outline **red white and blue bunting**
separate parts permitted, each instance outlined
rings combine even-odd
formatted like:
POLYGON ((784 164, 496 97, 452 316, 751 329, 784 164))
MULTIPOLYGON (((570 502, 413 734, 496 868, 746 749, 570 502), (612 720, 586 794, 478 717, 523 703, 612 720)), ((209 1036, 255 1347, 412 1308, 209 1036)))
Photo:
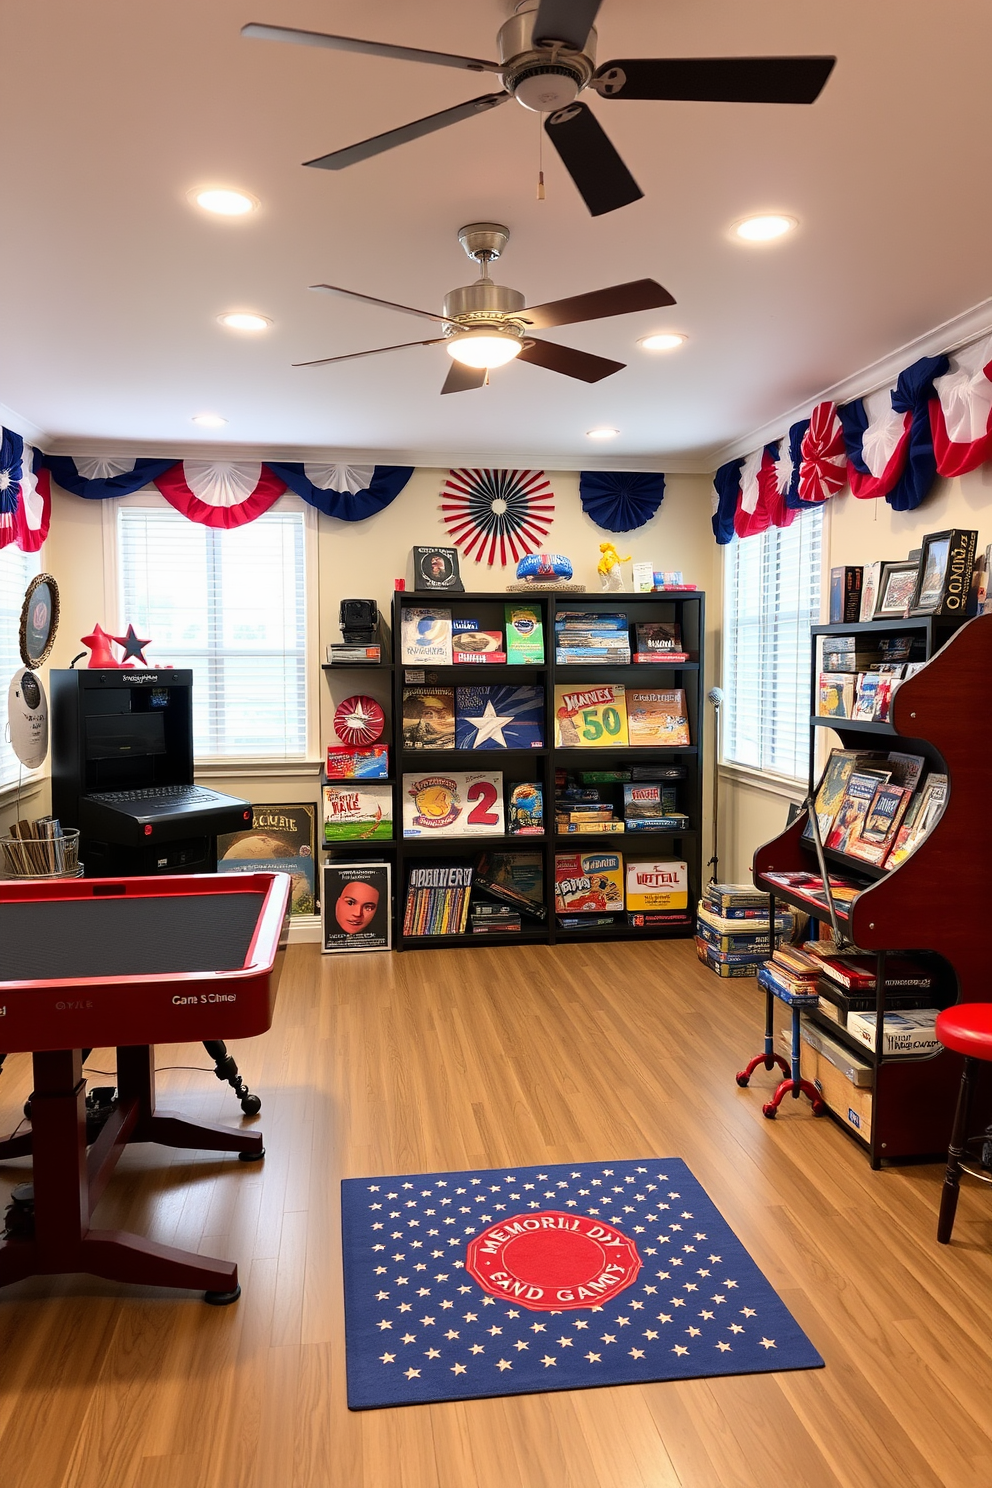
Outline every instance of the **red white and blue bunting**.
POLYGON ((40 549, 48 533, 51 516, 50 476, 47 470, 43 468, 40 453, 24 443, 20 435, 3 428, 0 440, 0 549, 13 543, 26 552, 35 552, 40 549))
POLYGON ((965 474, 992 459, 992 336, 951 355, 946 373, 934 379, 934 395, 929 404, 930 423, 937 471, 941 476, 950 477, 965 474))
POLYGON ((270 463, 268 468, 284 481, 290 489, 326 516, 349 522, 363 520, 386 508, 406 486, 413 472, 413 466, 324 464, 316 463, 270 463))

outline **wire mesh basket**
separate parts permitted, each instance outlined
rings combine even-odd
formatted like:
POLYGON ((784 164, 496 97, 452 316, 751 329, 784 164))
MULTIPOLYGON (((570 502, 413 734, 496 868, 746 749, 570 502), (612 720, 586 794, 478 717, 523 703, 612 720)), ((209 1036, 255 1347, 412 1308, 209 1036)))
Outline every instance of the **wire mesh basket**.
POLYGON ((76 877, 81 875, 82 867, 79 862, 79 829, 65 829, 60 836, 48 838, 25 838, 10 836, 0 836, 0 879, 51 878, 76 877))

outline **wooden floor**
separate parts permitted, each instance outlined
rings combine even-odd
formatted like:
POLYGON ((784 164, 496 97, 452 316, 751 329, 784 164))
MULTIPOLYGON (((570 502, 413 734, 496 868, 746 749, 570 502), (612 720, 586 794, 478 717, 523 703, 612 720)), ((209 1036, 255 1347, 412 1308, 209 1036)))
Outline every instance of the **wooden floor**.
MULTIPOLYGON (((511 1488, 794 1488, 989 1488, 992 1468, 992 1193, 974 1184, 963 1193, 953 1246, 934 1243, 939 1167, 870 1171, 864 1154, 835 1126, 790 1103, 774 1124, 759 1112, 770 1074, 739 1091, 733 1074, 759 1046, 760 1007, 753 983, 719 981, 696 963, 690 941, 641 945, 528 947, 322 958, 311 945, 292 948, 272 1033, 235 1049, 250 1085, 262 1095, 267 1158, 260 1167, 141 1146, 127 1152, 96 1219, 239 1262, 244 1295, 236 1306, 213 1310, 191 1296, 113 1287, 86 1277, 32 1280, 0 1293, 0 1481, 4 1488, 511 1488), (648 1157, 684 1157, 827 1360, 823 1370, 573 1392, 352 1414, 346 1409, 338 1205, 340 1177, 442 1169, 648 1157)), ((210 1073, 162 1073, 159 1096, 200 1119, 233 1121, 238 1107, 210 1073)), ((0 1080, 0 1130, 15 1125, 31 1082, 27 1056, 12 1056, 0 1080)), ((206 1064, 200 1046, 158 1049, 160 1064, 206 1064)), ((25 1174, 23 1161, 3 1169, 1 1198, 25 1174)))

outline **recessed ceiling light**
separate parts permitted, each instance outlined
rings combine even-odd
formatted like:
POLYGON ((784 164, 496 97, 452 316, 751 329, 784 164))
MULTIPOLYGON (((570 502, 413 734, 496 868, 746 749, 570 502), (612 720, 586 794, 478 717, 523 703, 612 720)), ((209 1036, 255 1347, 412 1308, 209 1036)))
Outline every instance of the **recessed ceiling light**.
POLYGON ((673 350, 685 343, 687 336, 677 333, 660 333, 648 335, 639 339, 638 343, 645 351, 662 351, 673 350))
POLYGON ((751 242, 765 242, 774 240, 788 233, 798 225, 795 218, 780 214, 763 214, 746 218, 734 225, 734 231, 739 238, 751 242))
POLYGON ((603 426, 591 429, 587 431, 587 437, 592 439, 603 440, 611 439, 618 436, 620 431, 614 427, 603 426))
POLYGON ((255 313, 241 312, 233 312, 223 314, 217 317, 219 323, 228 328, 240 331, 255 332, 262 331, 268 328, 272 323, 270 319, 255 313))
POLYGON ((202 209, 216 215, 235 217, 247 214, 255 210, 259 205, 257 198, 239 190, 215 188, 197 189, 189 193, 189 198, 202 209))
POLYGON ((220 415, 213 413, 206 412, 192 416, 191 421, 202 427, 215 428, 223 426, 227 424, 228 420, 220 415))

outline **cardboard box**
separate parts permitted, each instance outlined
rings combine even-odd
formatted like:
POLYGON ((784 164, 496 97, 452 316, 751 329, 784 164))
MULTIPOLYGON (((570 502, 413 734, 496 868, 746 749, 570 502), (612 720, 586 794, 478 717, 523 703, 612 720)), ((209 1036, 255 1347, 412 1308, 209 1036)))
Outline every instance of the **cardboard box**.
MULTIPOLYGON (((804 1040, 801 1046, 801 1075, 815 1085, 829 1109, 866 1141, 870 1141, 873 1115, 873 1091, 869 1088, 861 1088, 851 1083, 842 1071, 804 1040)), ((779 1047, 790 1058, 791 1040, 789 1035, 784 1029, 779 1037, 779 1047)))
POLYGON ((389 774, 388 745, 375 745, 350 747, 329 745, 327 749, 326 772, 328 779, 387 779, 389 774))
POLYGON ((666 910, 685 909, 688 903, 687 862, 678 860, 654 860, 644 861, 627 859, 625 864, 626 904, 627 910, 666 910))
POLYGON ((590 913, 601 914, 624 909, 623 863, 619 853, 606 851, 576 853, 559 853, 555 855, 555 909, 558 914, 590 913))
POLYGON ((390 785, 355 780, 346 784, 325 785, 322 790, 324 842, 329 843, 340 841, 390 839, 393 835, 392 812, 392 789, 390 785))

